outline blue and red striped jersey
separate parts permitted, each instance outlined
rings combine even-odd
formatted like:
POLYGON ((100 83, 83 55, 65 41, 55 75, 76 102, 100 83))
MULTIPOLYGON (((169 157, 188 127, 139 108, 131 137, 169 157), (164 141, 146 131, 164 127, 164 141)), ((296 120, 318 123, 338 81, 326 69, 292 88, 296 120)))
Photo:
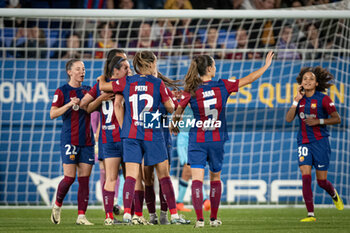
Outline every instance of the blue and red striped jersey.
MULTIPOLYGON (((100 128, 100 133, 102 137, 102 143, 117 142, 121 141, 120 134, 120 129, 119 124, 116 117, 114 113, 114 99, 112 100, 102 101, 102 103, 99 108, 100 116, 101 127, 100 128)), ((99 82, 97 82, 89 92, 88 94, 90 94, 94 99, 98 98, 101 94, 101 92, 99 86, 99 82)))
MULTIPOLYGON (((75 110, 71 108, 62 115, 63 124, 61 134, 61 144, 63 145, 68 144, 80 146, 90 146, 94 145, 94 139, 90 119, 90 115, 86 111, 81 109, 77 105, 77 109, 75 110)), ((55 92, 52 104, 52 106, 61 107, 70 102, 72 97, 76 97, 82 99, 86 93, 90 90, 91 86, 82 86, 78 88, 71 87, 69 84, 66 84, 58 88, 55 92)))
POLYGON ((238 88, 239 80, 227 80, 221 79, 218 81, 213 81, 203 82, 196 91, 196 96, 192 97, 190 93, 186 92, 183 93, 184 97, 179 104, 184 110, 189 102, 190 103, 194 117, 195 127, 191 127, 189 135, 189 143, 197 143, 217 141, 225 141, 228 139, 228 135, 226 125, 225 109, 228 98, 232 92, 237 92, 238 88), (207 127, 203 122, 216 123, 207 127), (196 124, 201 121, 204 124, 196 124))
POLYGON ((137 74, 135 75, 126 77, 112 82, 114 93, 122 92, 125 100, 125 109, 124 120, 121 135, 122 138, 138 139, 148 141, 154 141, 163 138, 162 130, 149 128, 144 128, 144 117, 146 113, 156 113, 159 108, 161 103, 165 103, 169 98, 166 87, 163 81, 151 75, 141 75, 137 74))
POLYGON ((321 139, 324 137, 328 137, 329 135, 326 125, 309 126, 305 124, 304 119, 309 118, 323 119, 327 119, 330 114, 336 111, 336 109, 334 104, 330 97, 320 92, 316 91, 312 97, 307 97, 305 96, 299 101, 296 112, 299 118, 300 128, 298 133, 297 140, 298 144, 302 144, 311 143, 321 139))

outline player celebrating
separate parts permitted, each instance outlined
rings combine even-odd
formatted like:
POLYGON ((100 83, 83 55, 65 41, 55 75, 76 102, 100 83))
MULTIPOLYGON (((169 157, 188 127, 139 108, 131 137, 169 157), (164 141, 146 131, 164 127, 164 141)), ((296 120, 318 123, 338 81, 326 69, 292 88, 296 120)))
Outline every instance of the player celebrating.
POLYGON ((210 172, 210 200, 211 204, 210 225, 216 227, 223 223, 217 219, 217 214, 221 197, 221 184, 220 177, 222 166, 224 150, 224 143, 228 138, 225 116, 225 108, 227 100, 232 92, 237 92, 239 88, 249 84, 258 79, 268 68, 272 61, 273 53, 271 50, 266 57, 265 65, 258 70, 239 80, 227 80, 211 81, 216 72, 215 62, 213 58, 207 55, 202 55, 193 59, 185 78, 185 86, 184 97, 181 101, 173 117, 173 122, 171 126, 172 132, 177 133, 180 131, 177 125, 188 103, 190 103, 196 122, 196 127, 191 128, 189 137, 188 158, 188 162, 191 166, 192 180, 192 201, 197 217, 197 221, 195 227, 204 227, 203 208, 202 210, 203 196, 202 190, 204 175, 204 169, 208 160, 210 172))
MULTIPOLYGON (((122 114, 124 113, 124 109, 121 103, 122 96, 114 93, 102 93, 99 89, 99 84, 98 81, 83 99, 81 105, 82 107, 86 106, 87 112, 90 113, 99 107, 101 118, 101 127, 102 144, 104 160, 104 164, 106 172, 106 179, 103 191, 103 198, 106 215, 104 225, 112 225, 114 222, 113 211, 113 207, 115 192, 115 188, 122 156, 122 144, 119 131, 119 125, 115 113, 122 114)), ((112 59, 109 65, 109 73, 106 77, 110 77, 110 81, 117 80, 124 77, 129 73, 130 67, 129 62, 121 57, 117 56, 112 59)))
POLYGON ((316 221, 314 214, 313 195, 311 185, 312 180, 311 175, 312 165, 316 170, 316 174, 318 185, 325 190, 332 198, 335 205, 338 210, 342 210, 344 207, 343 203, 337 192, 332 185, 327 179, 327 171, 329 166, 330 154, 331 150, 328 138, 329 134, 326 125, 340 124, 341 120, 331 99, 326 95, 322 93, 333 84, 329 83, 335 78, 327 70, 320 67, 313 68, 307 67, 301 70, 296 80, 300 86, 294 100, 292 105, 286 115, 286 122, 292 122, 296 115, 299 117, 300 129, 297 137, 298 149, 299 165, 302 176, 302 184, 303 196, 309 216, 301 220, 301 222, 311 222, 316 221))
POLYGON ((171 214, 171 223, 176 224, 188 224, 189 222, 182 218, 177 214, 174 191, 169 175, 168 163, 164 139, 161 131, 154 129, 148 129, 144 128, 144 113, 148 113, 155 117, 160 116, 158 110, 160 103, 163 103, 168 112, 172 113, 174 109, 172 102, 168 95, 164 82, 153 76, 157 74, 157 60, 155 55, 149 51, 142 51, 135 54, 133 65, 137 74, 132 76, 128 76, 117 81, 106 83, 103 77, 100 80, 100 90, 105 91, 122 92, 125 100, 125 112, 121 135, 123 139, 123 157, 126 167, 126 177, 123 191, 124 211, 123 221, 127 223, 131 223, 131 206, 134 194, 136 178, 138 175, 140 166, 143 158, 145 167, 155 165, 158 177, 171 214))
POLYGON ((82 86, 85 74, 85 70, 84 63, 77 59, 72 59, 66 63, 66 70, 69 79, 68 83, 57 89, 54 96, 52 106, 50 110, 50 116, 52 120, 62 115, 63 123, 61 137, 61 156, 63 164, 64 177, 58 186, 55 204, 52 209, 51 220, 54 224, 60 224, 60 218, 61 208, 64 198, 69 190, 70 186, 74 183, 76 172, 78 172, 78 180, 79 184, 78 195, 78 217, 75 224, 82 225, 94 225, 86 219, 85 213, 87 208, 89 197, 89 179, 94 161, 94 140, 90 122, 90 115, 79 107, 80 101, 86 93, 90 90, 90 86, 82 86))

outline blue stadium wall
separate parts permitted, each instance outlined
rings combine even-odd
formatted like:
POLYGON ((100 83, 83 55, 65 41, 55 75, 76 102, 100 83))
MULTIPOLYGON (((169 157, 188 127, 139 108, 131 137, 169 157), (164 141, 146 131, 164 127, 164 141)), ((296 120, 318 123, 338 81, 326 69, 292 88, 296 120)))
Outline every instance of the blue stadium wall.
MULTIPOLYGON (((330 141, 333 150, 329 178, 335 185, 347 204, 350 200, 349 189, 350 158, 349 135, 349 76, 350 68, 349 63, 340 59, 339 61, 304 63, 293 63, 274 61, 272 68, 267 71, 261 79, 239 93, 230 97, 227 109, 228 128, 230 139, 225 145, 224 165, 222 170, 223 192, 222 201, 229 200, 227 190, 231 187, 227 187, 227 180, 259 180, 266 184, 265 198, 267 203, 271 203, 271 183, 275 180, 302 180, 298 170, 296 138, 298 127, 297 120, 290 124, 284 121, 285 114, 291 104, 296 77, 302 65, 321 65, 328 68, 337 78, 334 89, 329 93, 334 100, 342 119, 341 125, 330 127, 331 134, 330 141)), ((61 118, 52 121, 48 115, 55 89, 66 83, 65 62, 46 60, 0 60, 0 103, 1 107, 0 166, 0 203, 12 205, 30 204, 41 205, 43 201, 38 189, 40 182, 35 185, 28 172, 31 172, 51 180, 63 175, 60 159, 60 138, 61 118)), ((260 68, 262 62, 217 61, 217 71, 223 73, 222 78, 233 76, 238 78, 248 74, 251 68, 260 68)), ((190 61, 181 61, 181 66, 175 61, 162 61, 158 67, 165 75, 183 77, 190 61)), ((94 79, 102 73, 103 61, 85 61, 86 75, 84 84, 93 85, 94 79)), ((316 204, 331 204, 331 199, 313 182, 316 204)), ((95 164, 91 183, 90 202, 96 203, 95 184, 99 177, 99 167, 95 164)), ((235 197, 234 203, 255 203, 257 200, 255 196, 240 195, 235 197)), ((280 197, 278 202, 290 204, 301 203, 303 198, 299 197, 280 197)), ((70 196, 66 199, 68 203, 76 203, 77 184, 73 184, 70 196)), ((172 175, 178 176, 179 172, 176 168, 178 164, 176 152, 174 150, 172 175)), ((47 189, 50 201, 54 194, 54 187, 47 189)))

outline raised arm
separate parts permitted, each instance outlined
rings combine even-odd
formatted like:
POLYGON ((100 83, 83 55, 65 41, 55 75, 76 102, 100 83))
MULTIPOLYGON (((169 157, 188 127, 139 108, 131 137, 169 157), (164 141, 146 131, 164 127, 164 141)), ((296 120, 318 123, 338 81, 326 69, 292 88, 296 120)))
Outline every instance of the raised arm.
POLYGON ((265 65, 256 71, 255 71, 251 73, 247 76, 240 79, 239 80, 239 88, 244 86, 250 84, 256 80, 268 69, 272 62, 272 59, 274 55, 273 51, 269 51, 269 52, 266 57, 265 61, 265 65))
POLYGON ((292 105, 288 111, 285 118, 287 122, 292 122, 294 119, 296 115, 297 106, 300 100, 303 98, 304 92, 302 92, 302 86, 299 86, 298 89, 298 91, 296 95, 293 100, 294 100, 292 105))

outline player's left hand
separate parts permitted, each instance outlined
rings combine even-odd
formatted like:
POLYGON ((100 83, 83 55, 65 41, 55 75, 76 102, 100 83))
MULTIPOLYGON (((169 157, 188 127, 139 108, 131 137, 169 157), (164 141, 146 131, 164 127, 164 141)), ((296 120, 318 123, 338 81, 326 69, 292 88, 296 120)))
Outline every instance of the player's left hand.
POLYGON ((304 120, 305 124, 309 126, 314 126, 319 125, 319 119, 313 118, 308 118, 304 120))

